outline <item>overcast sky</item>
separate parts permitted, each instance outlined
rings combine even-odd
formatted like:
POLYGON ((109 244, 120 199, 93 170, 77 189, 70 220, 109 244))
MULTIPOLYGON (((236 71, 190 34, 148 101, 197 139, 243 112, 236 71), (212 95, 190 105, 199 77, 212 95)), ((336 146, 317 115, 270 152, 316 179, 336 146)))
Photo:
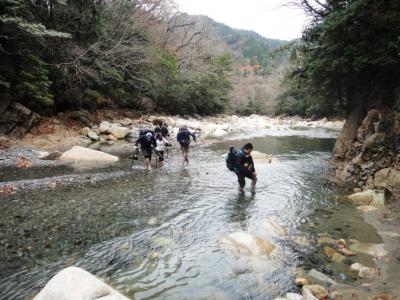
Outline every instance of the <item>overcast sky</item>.
POLYGON ((179 10, 190 14, 201 15, 206 15, 217 21, 225 24, 237 29, 245 29, 252 30, 268 38, 288 40, 301 37, 301 33, 306 21, 306 18, 302 10, 291 7, 283 6, 290 0, 175 0, 179 6, 179 10))

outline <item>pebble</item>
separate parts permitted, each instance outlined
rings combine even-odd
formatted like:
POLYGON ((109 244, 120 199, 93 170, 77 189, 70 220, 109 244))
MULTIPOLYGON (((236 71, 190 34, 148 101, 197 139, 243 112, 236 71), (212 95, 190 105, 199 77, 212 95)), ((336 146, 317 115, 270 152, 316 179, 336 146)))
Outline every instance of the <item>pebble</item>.
POLYGON ((316 285, 307 285, 303 287, 307 289, 312 293, 313 297, 314 296, 318 299, 325 299, 328 297, 328 293, 326 289, 323 286, 315 284, 316 285))
POLYGON ((309 284, 308 280, 305 278, 296 278, 295 280, 295 284, 298 286, 302 286, 307 285, 309 284))

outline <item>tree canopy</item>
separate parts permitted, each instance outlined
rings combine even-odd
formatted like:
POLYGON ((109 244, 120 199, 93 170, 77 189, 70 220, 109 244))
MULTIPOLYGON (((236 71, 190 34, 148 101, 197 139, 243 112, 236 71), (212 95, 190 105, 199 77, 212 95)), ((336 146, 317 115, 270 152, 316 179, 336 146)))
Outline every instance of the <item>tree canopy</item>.
POLYGON ((306 115, 345 115, 355 107, 360 105, 365 107, 388 104, 393 101, 396 87, 400 86, 400 2, 396 0, 330 0, 313 7, 308 0, 303 0, 299 3, 313 16, 313 20, 308 28, 304 31, 302 39, 294 46, 294 65, 286 77, 284 84, 285 90, 280 97, 278 109, 282 113, 306 115))

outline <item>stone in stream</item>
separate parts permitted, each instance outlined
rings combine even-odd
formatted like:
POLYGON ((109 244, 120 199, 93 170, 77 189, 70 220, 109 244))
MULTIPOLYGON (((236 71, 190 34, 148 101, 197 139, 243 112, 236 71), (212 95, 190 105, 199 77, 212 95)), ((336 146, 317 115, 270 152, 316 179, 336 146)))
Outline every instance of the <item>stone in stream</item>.
POLYGON ((330 247, 326 246, 324 248, 323 246, 323 251, 326 256, 330 258, 332 258, 334 254, 338 253, 337 252, 336 250, 330 247))
POLYGON ((349 247, 351 251, 353 251, 359 253, 368 254, 368 255, 380 257, 385 256, 389 253, 388 252, 385 248, 384 244, 383 243, 379 244, 367 243, 361 243, 357 241, 353 241, 355 242, 349 247))
POLYGON ((67 151, 62 154, 59 158, 61 160, 83 161, 104 161, 113 162, 118 161, 119 157, 115 156, 99 151, 90 149, 79 146, 74 146, 74 147, 67 151))
POLYGON ((90 273, 78 267, 69 267, 62 270, 53 277, 40 292, 40 293, 33 298, 35 300, 93 300, 99 299, 110 300, 129 300, 129 299, 90 273))
POLYGON ((332 279, 326 275, 314 269, 312 269, 308 274, 309 277, 318 282, 323 284, 336 285, 338 284, 332 279))
POLYGON ((303 300, 303 296, 298 294, 292 293, 287 293, 286 295, 286 299, 289 300, 303 300))
POLYGON ((317 242, 319 245, 322 244, 332 244, 332 245, 336 244, 336 240, 335 240, 332 238, 328 236, 323 236, 319 238, 318 238, 317 242))
POLYGON ((323 286, 315 284, 313 285, 307 285, 302 288, 305 289, 309 290, 312 294, 312 295, 318 299, 327 299, 328 295, 328 293, 326 289, 323 286))
POLYGON ((262 228, 263 228, 267 231, 268 235, 280 237, 287 236, 288 234, 287 228, 283 227, 273 220, 271 219, 267 219, 262 222, 262 228))
POLYGON ((90 140, 95 141, 97 141, 99 138, 98 134, 95 132, 91 130, 87 133, 87 136, 90 140))
POLYGON ((269 255, 276 247, 275 245, 268 241, 256 236, 250 234, 245 232, 236 232, 226 236, 221 240, 221 244, 225 245, 238 251, 241 253, 252 255, 269 255))
POLYGON ((379 276, 379 272, 377 269, 368 267, 362 266, 359 271, 358 277, 365 279, 374 279, 379 276))
POLYGON ((296 278, 295 280, 295 284, 298 286, 302 286, 307 285, 309 284, 308 280, 305 278, 296 278))
POLYGON ((385 201, 385 196, 383 191, 371 190, 369 189, 362 192, 355 193, 348 196, 349 199, 352 200, 355 204, 362 205, 370 205, 378 207, 384 207, 385 201))
POLYGON ((358 277, 359 272, 360 270, 363 266, 362 264, 358 263, 353 263, 349 268, 349 273, 353 279, 357 279, 358 277))
POLYGON ((315 297, 309 289, 303 287, 303 291, 302 296, 303 294, 303 300, 317 300, 319 299, 315 297))

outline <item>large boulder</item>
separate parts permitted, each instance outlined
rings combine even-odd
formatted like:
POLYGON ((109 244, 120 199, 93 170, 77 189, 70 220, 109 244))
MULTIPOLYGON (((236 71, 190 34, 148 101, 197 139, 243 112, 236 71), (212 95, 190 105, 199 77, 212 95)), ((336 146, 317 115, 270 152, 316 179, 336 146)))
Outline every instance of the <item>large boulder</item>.
POLYGON ((385 168, 378 171, 374 174, 374 185, 377 187, 382 187, 391 189, 394 188, 400 188, 400 171, 392 168, 385 168))
POLYGON ((34 300, 101 300, 129 300, 129 299, 90 273, 78 267, 69 267, 62 270, 51 279, 41 291, 41 292, 34 297, 34 300))
POLYGON ((100 133, 104 134, 109 133, 109 129, 111 128, 111 123, 107 121, 102 121, 99 126, 100 133))
POLYGON ((74 146, 74 147, 67 151, 62 154, 59 158, 61 160, 83 161, 100 161, 111 162, 118 161, 119 157, 115 156, 99 151, 82 147, 80 146, 74 146))
POLYGON ((383 207, 385 203, 385 195, 383 191, 373 190, 367 189, 369 190, 367 190, 349 195, 348 198, 354 202, 355 204, 362 205, 369 205, 379 207, 383 207))
POLYGON ((127 136, 130 131, 130 129, 115 124, 111 124, 113 125, 109 128, 108 132, 118 139, 123 139, 127 136))
POLYGON ((2 112, 0 115, 0 133, 8 134, 12 134, 17 136, 21 136, 30 130, 34 126, 39 122, 40 116, 21 104, 17 102, 11 102, 6 100, 4 104, 0 108, 2 112))
POLYGON ((229 133, 225 130, 220 128, 218 128, 209 136, 215 138, 219 138, 224 136, 228 134, 229 133))
POLYGON ((227 246, 241 253, 252 255, 269 255, 276 247, 274 244, 257 236, 255 236, 245 232, 235 232, 224 237, 221 241, 222 244, 227 246))

